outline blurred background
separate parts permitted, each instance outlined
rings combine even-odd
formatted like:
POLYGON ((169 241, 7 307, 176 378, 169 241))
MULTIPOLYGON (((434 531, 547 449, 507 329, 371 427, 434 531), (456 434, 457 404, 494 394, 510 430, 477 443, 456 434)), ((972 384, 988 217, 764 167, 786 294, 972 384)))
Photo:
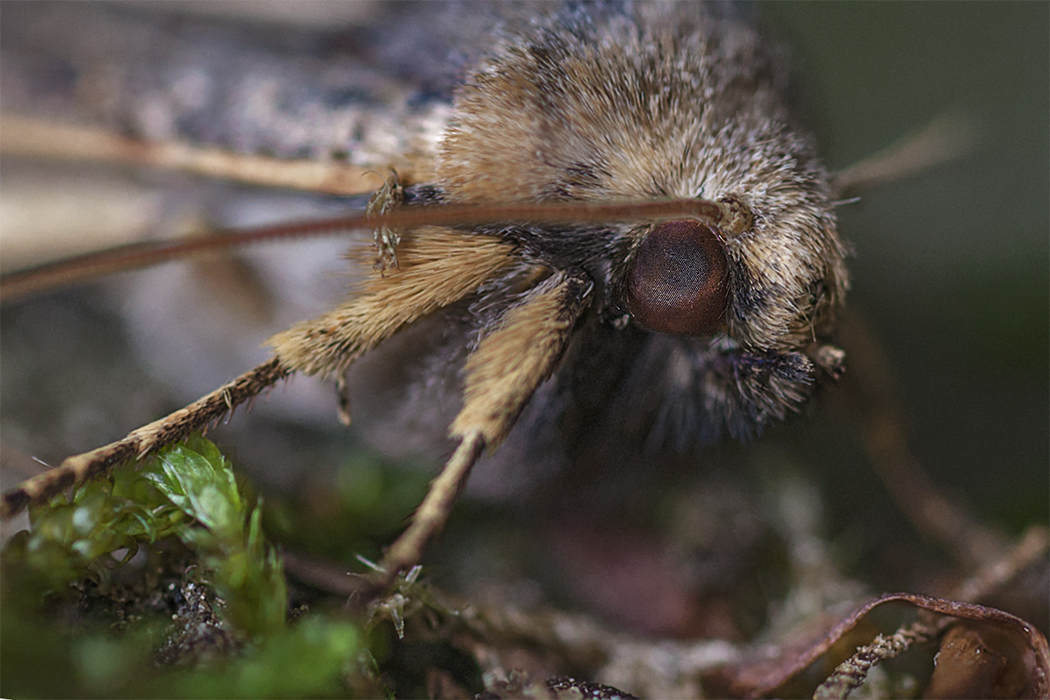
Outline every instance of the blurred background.
MULTIPOLYGON (((1050 518, 1050 7, 1040 3, 794 3, 765 3, 759 7, 773 31, 793 47, 794 64, 829 168, 844 169, 950 112, 971 121, 978 136, 974 148, 952 162, 862 194, 861 201, 840 207, 840 231, 854 248, 849 306, 865 318, 890 358, 910 421, 912 448, 938 484, 961 497, 980 518, 1011 534, 1050 518)), ((221 314, 215 318, 192 306, 179 311, 128 310, 129 285, 173 298, 172 284, 214 296, 200 276, 157 271, 5 306, 0 317, 0 401, 6 489, 36 468, 32 455, 50 462, 114 439, 201 394, 259 361, 207 344, 212 333, 234 334, 250 350, 283 325, 251 331, 221 314), (135 323, 174 334, 137 355, 127 329, 135 323)), ((300 378, 212 434, 267 491, 306 488, 318 527, 328 506, 315 499, 338 493, 359 501, 378 480, 412 487, 384 505, 383 527, 394 531, 421 494, 427 475, 380 477, 369 465, 378 459, 336 423, 334 390, 300 378)), ((836 404, 820 401, 807 419, 796 419, 752 445, 724 447, 712 461, 727 470, 741 461, 773 472, 783 459, 821 485, 826 501, 827 534, 858 560, 876 551, 863 573, 877 590, 906 588, 915 559, 904 557, 897 568, 880 566, 902 542, 916 538, 840 421, 820 410, 836 404)), ((173 191, 171 180, 140 177, 124 211, 171 214, 149 188, 173 191)), ((261 218, 310 216, 319 210, 301 198, 267 198, 261 218)), ((378 553, 375 544, 339 540, 335 529, 297 536, 332 551, 378 553)), ((69 168, 62 174, 25 171, 52 185, 72 178, 96 187, 104 182, 95 168, 69 168)), ((269 266, 266 277, 293 291, 303 319, 325 307, 269 266)), ((22 164, 6 161, 0 179, 4 197, 23 182, 22 164)), ((338 246, 320 245, 316 254, 336 269, 338 246)), ((10 225, 14 199, 0 200, 0 224, 10 225)), ((337 277, 321 278, 329 297, 344 285, 337 277)), ((201 202, 221 198, 224 192, 206 185, 201 202)), ((472 518, 469 504, 456 512, 463 523, 472 518)), ((254 6, 236 3, 234 9, 252 16, 254 6)), ((56 206, 46 198, 37 202, 40 210, 56 206)), ((89 214, 72 213, 79 227, 89 214)), ((124 196, 123 183, 107 196, 124 196)), ((479 518, 501 517, 481 508, 479 518)), ((103 196, 88 188, 88 201, 103 196)))
POLYGON ((913 428, 913 449, 938 481, 963 491, 977 512, 1011 528, 1047 520, 1050 497, 1050 427, 1048 379, 1050 360, 1050 88, 1049 7, 1024 3, 771 3, 761 6, 771 24, 795 49, 796 63, 815 113, 826 162, 834 169, 846 167, 948 112, 971 119, 978 137, 972 150, 950 163, 862 194, 861 202, 840 208, 840 231, 854 245, 852 305, 862 312, 885 344, 903 389, 913 428))

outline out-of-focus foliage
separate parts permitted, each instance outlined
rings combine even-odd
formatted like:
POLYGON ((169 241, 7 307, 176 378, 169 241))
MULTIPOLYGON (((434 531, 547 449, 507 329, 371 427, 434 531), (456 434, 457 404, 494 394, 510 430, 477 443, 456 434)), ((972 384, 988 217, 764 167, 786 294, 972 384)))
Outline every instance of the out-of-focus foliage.
POLYGON ((286 624, 288 598, 281 559, 263 537, 260 506, 239 487, 228 462, 212 443, 200 437, 172 447, 142 465, 123 465, 107 479, 93 481, 32 514, 33 530, 17 534, 3 551, 3 696, 125 695, 245 697, 326 696, 346 692, 341 679, 359 659, 360 632, 351 622, 305 614, 296 624, 286 624), (41 617, 55 624, 41 627, 41 617))

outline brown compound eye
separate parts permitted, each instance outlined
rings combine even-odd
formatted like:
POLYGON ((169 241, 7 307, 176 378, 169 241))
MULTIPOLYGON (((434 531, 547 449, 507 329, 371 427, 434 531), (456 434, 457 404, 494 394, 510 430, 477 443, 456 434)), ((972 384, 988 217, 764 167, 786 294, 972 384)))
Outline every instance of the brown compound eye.
POLYGON ((678 220, 658 223, 639 245, 627 276, 626 300, 628 309, 637 322, 650 330, 675 335, 704 335, 716 329, 725 313, 727 302, 727 262, 724 247, 714 227, 696 220, 678 220))

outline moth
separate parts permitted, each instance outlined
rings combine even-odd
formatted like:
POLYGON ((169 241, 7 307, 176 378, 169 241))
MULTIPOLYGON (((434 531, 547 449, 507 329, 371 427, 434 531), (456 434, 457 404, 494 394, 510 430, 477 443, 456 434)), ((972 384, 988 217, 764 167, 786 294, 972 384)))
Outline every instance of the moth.
MULTIPOLYGON (((129 459, 139 459, 206 426, 296 373, 336 382, 349 413, 377 372, 367 360, 388 350, 419 424, 445 432, 451 453, 405 532, 384 555, 381 583, 419 561, 474 468, 494 472, 588 470, 611 463, 632 468, 691 458, 717 439, 746 439, 801 409, 822 384, 843 372, 846 354, 834 343, 835 318, 850 284, 834 209, 839 193, 792 110, 788 64, 782 48, 740 7, 684 3, 399 4, 381 9, 365 29, 342 26, 293 33, 231 31, 218 21, 172 15, 140 19, 134 7, 5 7, 5 75, 4 152, 107 160, 230 177, 258 185, 302 186, 358 195, 364 173, 383 174, 363 217, 273 230, 277 236, 316 228, 373 230, 374 238, 348 260, 362 277, 342 305, 271 338, 273 357, 184 408, 101 448, 75 456, 4 495, 4 518, 129 459), (410 40, 420 43, 412 66, 397 63, 398 51, 410 40), (57 105, 84 120, 74 125, 48 118, 57 105), (366 57, 396 82, 360 68, 366 57)), ((8 275, 6 295, 27 277, 8 275)))

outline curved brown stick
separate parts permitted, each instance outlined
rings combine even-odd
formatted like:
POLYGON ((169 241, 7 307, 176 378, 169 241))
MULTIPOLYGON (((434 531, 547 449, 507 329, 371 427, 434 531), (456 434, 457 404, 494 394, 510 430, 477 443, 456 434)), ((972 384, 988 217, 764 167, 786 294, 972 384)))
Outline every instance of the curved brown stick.
POLYGON ((345 163, 310 160, 293 160, 238 153, 230 150, 178 141, 153 142, 124 136, 107 129, 7 114, 0 117, 0 153, 4 156, 148 167, 160 170, 179 171, 211 178, 260 186, 338 195, 365 194, 375 189, 381 177, 366 168, 345 163))
POLYGON ((904 137, 887 148, 862 160, 835 174, 831 183, 834 195, 840 198, 849 197, 890 182, 894 182, 952 160, 967 153, 976 142, 976 126, 967 118, 961 114, 948 113, 942 115, 920 130, 904 137))
POLYGON ((1008 545, 1003 538, 976 520, 964 505, 944 492, 928 474, 909 446, 906 420, 902 414, 897 382, 881 344, 859 316, 854 312, 839 318, 840 337, 849 348, 854 371, 848 373, 847 385, 854 387, 860 402, 861 439, 874 470, 903 513, 919 533, 942 547, 968 568, 985 564, 998 558, 1008 545))

